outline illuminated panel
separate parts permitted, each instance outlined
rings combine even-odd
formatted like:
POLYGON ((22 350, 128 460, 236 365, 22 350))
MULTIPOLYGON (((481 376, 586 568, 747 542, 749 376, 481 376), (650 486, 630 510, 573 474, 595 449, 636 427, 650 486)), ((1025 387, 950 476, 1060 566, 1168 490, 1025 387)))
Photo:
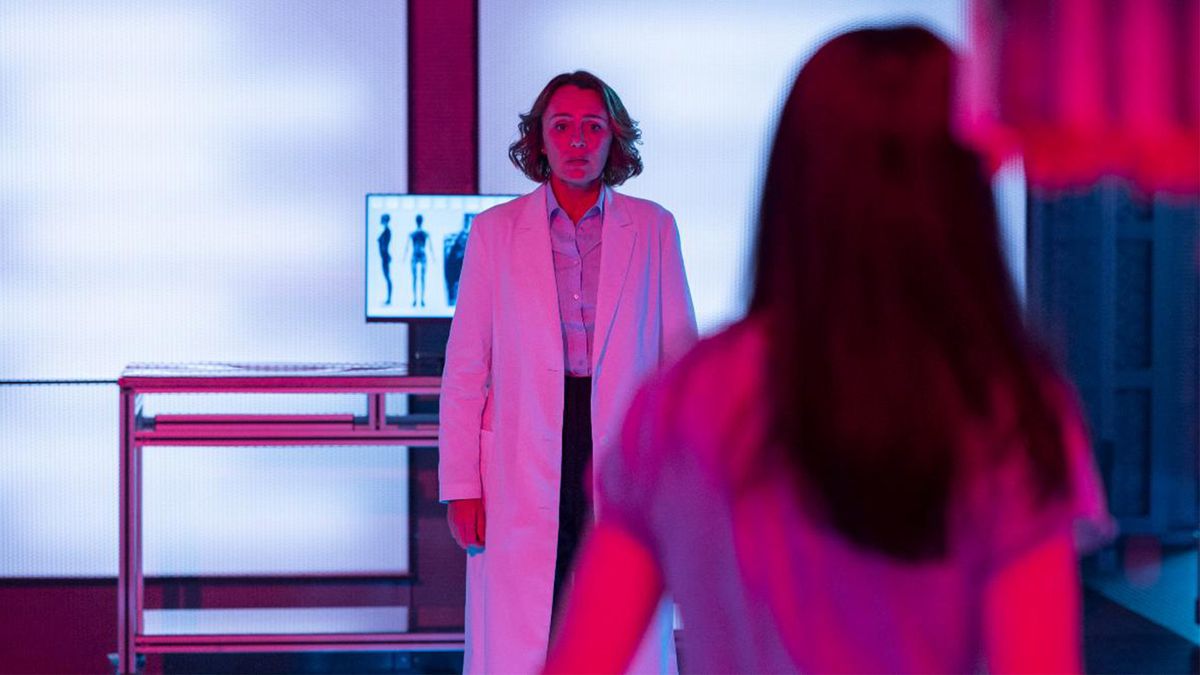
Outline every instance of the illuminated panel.
POLYGON ((363 574, 404 574, 409 571, 408 540, 408 449, 401 446, 250 447, 186 447, 146 447, 144 458, 144 567, 149 576, 363 574))
MULTIPOLYGON (((370 362, 402 360, 405 333, 397 326, 365 324, 362 314, 362 194, 403 190, 407 183, 406 6, 405 1, 241 0, 5 0, 0 6, 0 313, 0 379, 115 379, 128 362, 263 361, 370 362)), ((98 386, 0 386, 0 577, 116 576, 117 569, 118 388, 98 386)), ((369 477, 382 458, 351 451, 334 470, 329 452, 251 452, 247 473, 296 477, 299 486, 327 467, 328 481, 309 508, 284 500, 290 517, 343 533, 335 556, 316 538, 288 543, 286 565, 274 549, 283 540, 255 538, 231 549, 223 574, 309 569, 355 571, 407 566, 406 536, 393 522, 400 514, 373 510, 405 488, 369 477)), ((157 537, 153 571, 216 569, 189 550, 226 516, 209 501, 240 508, 252 495, 226 495, 215 485, 181 503, 159 485, 147 486, 147 517, 168 519, 176 533, 157 537)), ((186 452, 154 459, 148 468, 164 481, 177 472, 237 466, 233 457, 207 468, 186 452)))
POLYGON ((0 211, 5 233, 0 250, 0 300, 6 326, 0 348, 0 378, 115 378, 127 362, 228 361, 305 361, 338 362, 395 360, 405 352, 398 326, 365 327, 361 312, 361 195, 403 190, 407 182, 405 2, 366 0, 345 4, 314 0, 159 2, 73 0, 0 2, 0 56, 4 112, 0 117, 0 211))
POLYGON ((511 200, 514 195, 437 195, 371 194, 366 196, 366 266, 365 311, 368 320, 449 319, 454 315, 467 242, 475 216, 490 208, 511 200))

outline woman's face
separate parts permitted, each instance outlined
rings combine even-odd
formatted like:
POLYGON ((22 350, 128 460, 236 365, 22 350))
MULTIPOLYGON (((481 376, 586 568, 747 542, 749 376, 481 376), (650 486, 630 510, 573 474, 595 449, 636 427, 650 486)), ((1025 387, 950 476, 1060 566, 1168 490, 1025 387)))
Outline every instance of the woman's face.
POLYGON ((581 188, 590 187, 599 179, 605 168, 612 140, 612 133, 606 108, 598 92, 565 84, 553 93, 544 115, 542 127, 543 149, 554 177, 570 185, 581 188))

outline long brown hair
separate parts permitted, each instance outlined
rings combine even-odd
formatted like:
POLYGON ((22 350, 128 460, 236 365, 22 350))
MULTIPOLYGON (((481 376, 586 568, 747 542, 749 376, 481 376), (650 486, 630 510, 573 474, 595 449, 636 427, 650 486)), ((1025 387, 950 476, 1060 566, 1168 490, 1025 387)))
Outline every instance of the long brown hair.
POLYGON ((760 208, 752 312, 766 317, 770 328, 771 442, 817 498, 833 527, 856 544, 905 560, 937 559, 947 553, 947 509, 963 459, 968 427, 999 425, 996 446, 1022 448, 1032 462, 1038 495, 1048 497, 1065 489, 1065 459, 1060 418, 1048 387, 1052 370, 1025 329, 998 243, 998 230, 990 189, 974 156, 951 138, 949 117, 953 54, 942 41, 921 27, 857 30, 837 37, 818 50, 800 72, 785 105, 773 147, 760 208))
POLYGON ((640 143, 641 133, 636 121, 631 118, 620 98, 612 88, 592 73, 580 70, 555 76, 545 86, 535 100, 529 112, 520 115, 519 138, 509 147, 509 156, 514 165, 535 182, 544 182, 550 178, 551 169, 543 149, 542 123, 545 112, 553 95, 559 88, 569 85, 599 93, 608 114, 613 135, 613 139, 601 178, 609 186, 621 185, 628 179, 641 173, 643 166, 636 144, 640 143))

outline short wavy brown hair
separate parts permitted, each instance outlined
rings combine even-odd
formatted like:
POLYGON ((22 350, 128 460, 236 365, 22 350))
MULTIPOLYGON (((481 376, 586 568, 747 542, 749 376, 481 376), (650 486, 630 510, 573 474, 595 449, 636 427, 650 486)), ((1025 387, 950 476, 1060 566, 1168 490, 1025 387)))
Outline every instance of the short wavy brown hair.
POLYGON ((533 181, 544 182, 551 176, 551 168, 544 152, 542 132, 543 117, 553 95, 559 88, 569 85, 599 93, 609 116, 613 139, 601 178, 607 186, 619 185, 642 172, 643 166, 637 146, 641 141, 641 132, 615 91, 598 77, 589 72, 580 70, 555 76, 546 85, 536 99, 530 111, 521 115, 518 130, 521 137, 509 147, 509 156, 514 165, 533 181))

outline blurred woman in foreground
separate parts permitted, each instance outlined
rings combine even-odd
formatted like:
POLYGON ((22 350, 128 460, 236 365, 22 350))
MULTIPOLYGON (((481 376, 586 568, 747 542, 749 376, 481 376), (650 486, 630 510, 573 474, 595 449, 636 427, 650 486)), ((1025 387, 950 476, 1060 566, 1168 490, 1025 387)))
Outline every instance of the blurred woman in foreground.
POLYGON ((675 368, 640 391, 626 419, 620 448, 603 464, 597 502, 599 521, 582 557, 562 629, 546 667, 551 672, 622 670, 665 587, 675 597, 685 626, 680 666, 695 672, 972 672, 984 661, 991 672, 1080 670, 1079 589, 1072 526, 1082 520, 1103 531, 1109 523, 1074 394, 1027 333, 1002 259, 990 190, 973 156, 952 139, 949 124, 953 55, 946 45, 923 28, 857 30, 829 41, 802 68, 786 104, 774 144, 760 208, 754 296, 746 319, 698 346, 675 368))

